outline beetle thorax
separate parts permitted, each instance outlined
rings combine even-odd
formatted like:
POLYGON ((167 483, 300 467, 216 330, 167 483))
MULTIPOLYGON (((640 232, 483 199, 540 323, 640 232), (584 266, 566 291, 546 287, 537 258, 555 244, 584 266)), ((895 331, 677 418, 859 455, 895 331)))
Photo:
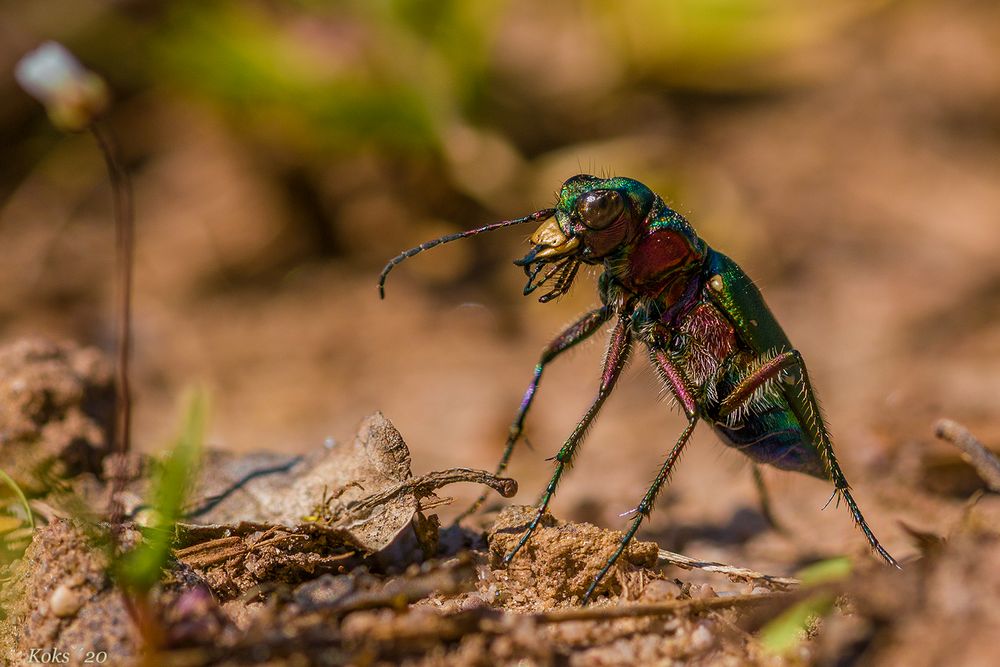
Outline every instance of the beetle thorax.
POLYGON ((654 229, 644 234, 626 248, 605 260, 605 266, 608 272, 628 290, 642 296, 657 297, 666 292, 675 291, 679 295, 701 265, 704 257, 701 248, 693 247, 685 235, 673 229, 654 229))
POLYGON ((676 325, 668 321, 669 316, 657 302, 647 302, 638 312, 642 313, 635 323, 638 336, 652 348, 666 350, 672 360, 681 371, 689 384, 713 397, 719 374, 737 348, 735 332, 731 325, 712 304, 702 302, 697 304, 684 314, 676 325))
POLYGON ((686 370, 690 375, 690 379, 698 385, 704 384, 714 377, 720 368, 733 352, 736 346, 734 330, 730 324, 712 304, 701 303, 691 311, 681 324, 680 334, 684 339, 681 344, 684 355, 686 370))

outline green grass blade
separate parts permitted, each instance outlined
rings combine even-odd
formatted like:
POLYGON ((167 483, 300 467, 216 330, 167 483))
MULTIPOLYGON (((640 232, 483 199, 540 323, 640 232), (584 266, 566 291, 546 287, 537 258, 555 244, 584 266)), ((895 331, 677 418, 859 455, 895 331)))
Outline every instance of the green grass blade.
POLYGON ((803 586, 815 586, 826 583, 843 580, 850 576, 853 568, 851 560, 843 555, 814 563, 803 568, 796 573, 796 577, 800 579, 803 586))
POLYGON ((179 435, 161 465, 153 481, 149 501, 155 513, 152 523, 144 532, 145 540, 141 545, 123 557, 114 568, 123 585, 137 591, 149 591, 159 580, 162 572, 168 561, 174 540, 176 524, 181 518, 187 496, 194 481, 203 445, 207 413, 207 401, 202 391, 192 392, 188 400, 179 435))
MULTIPOLYGON (((817 593, 787 609, 762 628, 759 638, 765 650, 775 655, 786 655, 802 642, 810 625, 817 619, 826 616, 832 609, 836 597, 830 593, 817 593)), ((853 564, 849 558, 841 556, 817 562, 803 568, 796 573, 796 577, 800 579, 804 587, 813 587, 844 580, 852 574, 853 564)))
POLYGON ((761 644, 767 652, 776 655, 786 655, 800 644, 805 638, 807 629, 817 618, 821 618, 831 611, 835 598, 832 594, 822 593, 806 599, 794 605, 772 620, 761 630, 759 637, 761 644))
POLYGON ((33 530, 35 527, 33 513, 30 507, 29 502, 25 495, 17 483, 4 471, 0 468, 0 480, 14 492, 25 510, 28 521, 33 530))

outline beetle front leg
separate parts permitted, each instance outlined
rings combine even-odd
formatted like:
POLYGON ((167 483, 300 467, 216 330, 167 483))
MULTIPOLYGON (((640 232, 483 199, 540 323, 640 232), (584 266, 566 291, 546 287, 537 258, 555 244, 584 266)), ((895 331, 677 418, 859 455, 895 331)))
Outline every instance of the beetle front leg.
POLYGON ((721 402, 720 416, 725 417, 732 413, 749 401, 756 391, 768 382, 778 378, 782 371, 797 368, 802 377, 797 383, 802 389, 802 395, 811 416, 803 426, 810 431, 818 444, 820 455, 824 462, 829 476, 836 490, 844 500, 855 522, 875 552, 888 564, 898 568, 898 563, 880 543, 864 518, 850 491, 850 487, 835 455, 829 433, 825 424, 801 354, 795 349, 779 354, 740 382, 721 402))
MULTIPOLYGON (((547 365, 562 353, 588 338, 608 320, 611 314, 611 309, 605 305, 589 312, 565 330, 547 345, 535 367, 532 379, 524 395, 518 411, 510 427, 508 436, 502 456, 494 474, 499 476, 505 472, 515 446, 523 431, 525 418, 532 404, 544 370, 547 365)), ((472 505, 455 518, 455 523, 477 511, 489 494, 489 490, 480 495, 472 505)))
POLYGON ((572 464, 572 460, 581 441, 605 401, 612 391, 628 360, 632 345, 632 338, 629 328, 628 316, 623 315, 617 322, 612 333, 605 358, 604 367, 598 393, 591 405, 555 457, 556 465, 554 473, 541 499, 535 516, 513 550, 506 555, 503 561, 505 565, 509 564, 518 551, 526 544, 537 527, 548 506, 565 469, 572 464))

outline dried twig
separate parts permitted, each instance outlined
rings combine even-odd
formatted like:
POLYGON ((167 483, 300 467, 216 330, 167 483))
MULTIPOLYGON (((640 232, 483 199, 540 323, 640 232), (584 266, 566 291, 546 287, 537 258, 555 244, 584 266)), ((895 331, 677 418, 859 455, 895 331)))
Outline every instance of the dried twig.
POLYGON ((473 560, 466 554, 443 566, 425 574, 412 577, 404 577, 390 581, 379 590, 358 592, 338 602, 332 610, 341 616, 357 611, 382 608, 405 609, 408 605, 433 595, 453 595, 473 587, 475 580, 475 572, 473 560))
POLYGON ((801 583, 798 579, 786 577, 779 577, 761 573, 745 568, 709 561, 703 561, 680 554, 660 549, 658 556, 658 560, 687 570, 696 569, 711 572, 715 572, 726 575, 733 579, 748 581, 762 581, 773 585, 783 590, 797 586, 801 583))
POLYGON ((649 616, 670 616, 685 612, 695 613, 720 609, 753 606, 788 597, 782 593, 769 593, 753 595, 738 595, 708 598, 686 599, 654 604, 640 604, 620 606, 568 608, 532 614, 530 618, 540 623, 558 623, 571 621, 588 620, 596 621, 649 616))
POLYGON ((195 568, 206 568, 245 554, 249 551, 242 538, 234 536, 232 537, 225 537, 200 543, 186 548, 176 550, 174 554, 176 558, 195 568))
POLYGON ((957 422, 947 419, 941 419, 935 423, 935 436, 951 443, 960 449, 965 455, 966 460, 972 465, 983 480, 992 491, 1000 493, 1000 460, 963 426, 957 422))
POLYGON ((366 514, 375 508, 383 505, 403 494, 410 494, 418 499, 429 496, 437 489, 447 485, 459 482, 468 482, 486 485, 496 490, 504 497, 510 498, 517 493, 517 482, 513 479, 499 477, 485 471, 465 468, 456 468, 448 470, 432 472, 416 478, 406 480, 382 491, 370 495, 352 504, 348 509, 348 518, 366 514))

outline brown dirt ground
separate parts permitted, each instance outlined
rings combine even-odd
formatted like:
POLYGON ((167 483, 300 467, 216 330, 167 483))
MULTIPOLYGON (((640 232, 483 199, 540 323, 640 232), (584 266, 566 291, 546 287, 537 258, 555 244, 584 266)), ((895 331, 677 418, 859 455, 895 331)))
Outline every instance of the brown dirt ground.
MULTIPOLYGON (((405 443, 390 422, 378 413, 366 419, 352 445, 327 447, 304 458, 213 453, 205 459, 190 516, 181 526, 173 563, 149 598, 124 595, 108 576, 108 557, 94 523, 65 503, 66 493, 54 493, 35 505, 42 521, 24 555, 5 574, 0 596, 0 650, 11 665, 31 661, 33 647, 76 658, 105 651, 113 664, 221 665, 256 664, 560 665, 675 664, 715 665, 874 664, 989 664, 994 654, 989 634, 1000 622, 992 603, 1000 585, 991 566, 1000 542, 1000 502, 992 495, 968 503, 947 537, 912 532, 922 554, 899 572, 862 560, 851 577, 819 589, 842 602, 788 654, 769 654, 754 631, 811 593, 772 583, 762 576, 682 570, 658 563, 658 544, 636 540, 599 587, 593 606, 580 613, 578 605, 592 578, 621 539, 621 533, 580 522, 562 522, 547 514, 533 538, 508 567, 501 562, 534 514, 533 507, 513 506, 485 520, 486 533, 453 526, 440 532, 438 516, 426 513, 431 492, 386 493, 413 478, 405 443), (305 518, 315 507, 330 507, 328 497, 343 507, 326 517, 305 518), (361 512, 366 496, 385 499, 361 512), (145 624, 131 622, 137 607, 145 624), (641 610, 623 618, 606 615, 641 610)), ((107 500, 101 482, 91 471, 70 481, 91 507, 107 500)), ((136 463, 122 498, 142 498, 148 466, 136 463)), ((137 543, 139 533, 127 527, 121 542, 126 549, 137 543)), ((141 507, 125 501, 129 516, 141 516, 141 507)), ((44 380, 26 390, 46 389, 44 380)), ((754 554, 736 545, 731 552, 754 554)))

